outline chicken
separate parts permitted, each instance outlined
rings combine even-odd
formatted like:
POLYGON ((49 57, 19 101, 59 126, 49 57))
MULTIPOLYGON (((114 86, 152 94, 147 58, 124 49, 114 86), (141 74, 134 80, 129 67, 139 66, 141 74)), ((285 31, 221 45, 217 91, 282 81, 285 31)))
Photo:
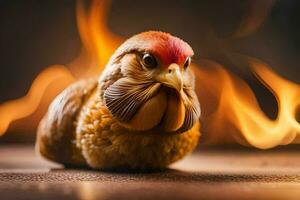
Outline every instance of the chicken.
POLYGON ((193 73, 189 67, 193 53, 192 48, 184 41, 167 33, 156 31, 150 31, 138 34, 125 41, 114 53, 99 78, 94 78, 80 81, 72 85, 64 91, 53 101, 39 126, 36 147, 42 156, 67 166, 82 167, 86 166, 97 169, 156 169, 165 168, 170 164, 182 158, 196 147, 200 135, 199 128, 200 106, 195 92, 194 77, 193 73))

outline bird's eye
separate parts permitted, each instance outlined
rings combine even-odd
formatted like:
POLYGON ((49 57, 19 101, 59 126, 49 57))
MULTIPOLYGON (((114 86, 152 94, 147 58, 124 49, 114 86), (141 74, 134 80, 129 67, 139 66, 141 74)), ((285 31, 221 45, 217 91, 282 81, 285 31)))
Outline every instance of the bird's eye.
POLYGON ((187 69, 191 62, 191 57, 188 57, 185 62, 184 65, 184 69, 187 69))
POLYGON ((142 59, 143 61, 143 65, 148 68, 155 68, 157 66, 157 62, 154 56, 148 53, 147 53, 145 54, 144 54, 142 59))

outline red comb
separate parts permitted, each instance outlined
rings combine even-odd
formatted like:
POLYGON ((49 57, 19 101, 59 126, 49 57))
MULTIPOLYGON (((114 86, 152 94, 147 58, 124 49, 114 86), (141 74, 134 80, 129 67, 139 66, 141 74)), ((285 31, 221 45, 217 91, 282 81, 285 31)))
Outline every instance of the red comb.
POLYGON ((191 47, 185 42, 177 37, 171 35, 167 33, 156 31, 148 31, 150 32, 146 32, 136 35, 136 39, 140 40, 139 41, 139 42, 143 42, 143 45, 146 51, 148 51, 153 54, 160 59, 163 64, 166 65, 173 64, 171 63, 183 64, 187 58, 188 57, 193 55, 193 51, 191 47))

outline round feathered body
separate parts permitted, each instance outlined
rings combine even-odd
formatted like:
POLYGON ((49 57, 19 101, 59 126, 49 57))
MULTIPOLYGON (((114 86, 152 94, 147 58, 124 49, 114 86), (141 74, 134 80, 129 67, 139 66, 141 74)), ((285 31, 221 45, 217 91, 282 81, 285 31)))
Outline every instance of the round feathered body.
POLYGON ((136 35, 124 42, 114 53, 100 77, 81 81, 72 85, 64 91, 52 102, 47 113, 41 122, 38 130, 37 145, 38 150, 44 157, 69 166, 87 166, 98 169, 142 169, 163 168, 180 159, 196 147, 200 135, 199 128, 200 105, 194 90, 194 79, 193 72, 188 68, 193 52, 189 45, 180 39, 163 32, 150 31, 136 35))

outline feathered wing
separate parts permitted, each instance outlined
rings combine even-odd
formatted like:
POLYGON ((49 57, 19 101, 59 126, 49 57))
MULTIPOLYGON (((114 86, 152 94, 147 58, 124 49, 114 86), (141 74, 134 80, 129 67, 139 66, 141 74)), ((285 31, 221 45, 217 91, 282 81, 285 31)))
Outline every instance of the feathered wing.
POLYGON ((157 94, 162 84, 158 83, 148 82, 143 82, 129 78, 121 78, 113 84, 107 88, 104 94, 104 98, 105 104, 108 108, 113 116, 121 122, 126 122, 130 121, 137 112, 140 107, 147 101, 151 98, 157 94))
POLYGON ((59 162, 64 164, 71 165, 82 165, 84 162, 79 152, 76 152, 76 149, 72 143, 74 139, 74 123, 81 108, 84 103, 90 96, 97 86, 97 78, 90 78, 92 79, 83 80, 75 83, 70 86, 66 89, 59 95, 54 100, 49 107, 48 112, 44 117, 40 123, 38 128, 37 135, 37 140, 36 147, 39 152, 45 157, 51 160, 59 162))
POLYGON ((185 117, 184 122, 181 128, 180 127, 180 131, 185 131, 191 129, 194 125, 199 119, 201 112, 200 105, 196 94, 193 88, 189 86, 187 86, 183 88, 183 91, 181 91, 181 95, 185 106, 185 117))

